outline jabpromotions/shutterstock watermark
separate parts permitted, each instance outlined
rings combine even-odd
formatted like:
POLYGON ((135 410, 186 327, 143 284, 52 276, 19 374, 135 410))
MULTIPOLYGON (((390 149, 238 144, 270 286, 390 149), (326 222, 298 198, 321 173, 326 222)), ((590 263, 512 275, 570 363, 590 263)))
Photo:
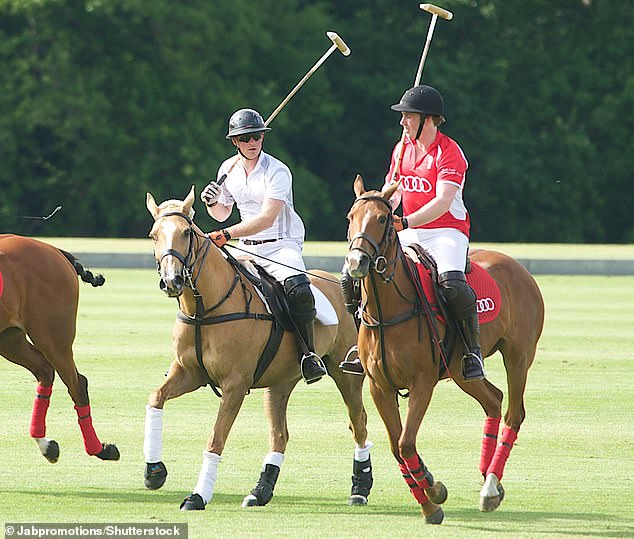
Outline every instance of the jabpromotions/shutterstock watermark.
POLYGON ((188 523, 163 523, 159 524, 147 523, 16 523, 6 523, 4 527, 5 533, 5 539, 28 538, 86 538, 95 537, 125 539, 132 538, 181 538, 188 539, 188 523))

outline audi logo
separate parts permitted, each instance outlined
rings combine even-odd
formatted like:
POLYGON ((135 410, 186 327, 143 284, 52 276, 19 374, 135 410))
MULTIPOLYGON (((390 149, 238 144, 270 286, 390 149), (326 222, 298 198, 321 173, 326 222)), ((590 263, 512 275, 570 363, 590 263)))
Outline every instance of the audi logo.
POLYGON ((413 176, 402 176, 402 187, 403 191, 412 192, 419 192, 428 193, 432 191, 433 187, 429 180, 423 177, 413 176))
POLYGON ((477 313, 481 313, 493 311, 495 310, 495 303, 492 298, 488 298, 477 299, 477 313))

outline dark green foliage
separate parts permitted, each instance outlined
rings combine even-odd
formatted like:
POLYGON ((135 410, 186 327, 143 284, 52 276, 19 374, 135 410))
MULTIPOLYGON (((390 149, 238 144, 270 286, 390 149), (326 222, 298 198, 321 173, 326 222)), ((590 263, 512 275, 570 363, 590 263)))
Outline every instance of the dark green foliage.
MULTIPOLYGON (((380 187, 394 142, 400 137, 399 115, 388 108, 414 80, 430 18, 411 0, 344 2, 288 0, 188 0, 184 2, 123 0, 16 0, 0 2, 0 230, 53 235, 144 236, 151 221, 143 205, 147 190, 160 199, 184 197, 193 183, 199 192, 233 150, 225 138, 229 114, 245 105, 258 109, 266 119, 330 44, 324 31, 336 30, 354 51, 348 59, 335 51, 273 122, 265 149, 288 163, 295 176, 295 204, 307 225, 308 239, 341 240, 345 238, 345 215, 353 199, 352 180, 360 172, 369 187, 380 187), (45 215, 59 203, 65 210, 47 223, 13 220, 11 215, 45 215)), ((455 13, 454 21, 438 21, 422 80, 436 86, 445 95, 447 123, 442 129, 461 143, 471 164, 465 196, 472 215, 474 241, 634 242, 634 227, 629 206, 631 171, 629 138, 634 130, 634 16, 630 4, 601 0, 448 0, 441 4, 455 13)), ((198 224, 210 230, 216 224, 199 209, 198 224)))

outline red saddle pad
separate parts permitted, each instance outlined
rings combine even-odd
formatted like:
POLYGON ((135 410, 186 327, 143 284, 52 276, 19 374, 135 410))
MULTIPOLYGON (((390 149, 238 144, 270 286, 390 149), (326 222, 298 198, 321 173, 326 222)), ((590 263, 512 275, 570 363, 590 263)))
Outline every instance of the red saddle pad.
MULTIPOLYGON (((489 322, 495 319, 499 313, 501 305, 501 295, 497 284, 484 268, 471 261, 471 271, 466 275, 468 284, 472 287, 476 294, 477 298, 477 310, 480 324, 489 322)), ((436 304, 435 296, 432 284, 430 272, 421 264, 416 264, 426 297, 432 306, 436 304)))

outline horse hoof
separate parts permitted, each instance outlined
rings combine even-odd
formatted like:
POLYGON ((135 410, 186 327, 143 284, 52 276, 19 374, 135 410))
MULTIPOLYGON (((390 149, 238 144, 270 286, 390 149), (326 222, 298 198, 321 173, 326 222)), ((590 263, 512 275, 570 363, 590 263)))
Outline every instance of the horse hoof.
POLYGON ((110 460, 114 461, 119 460, 120 456, 118 448, 113 444, 108 444, 102 443, 102 449, 99 453, 95 455, 102 460, 110 460))
POLYGON ((156 463, 146 463, 146 467, 144 473, 144 480, 145 487, 151 490, 156 490, 162 487, 166 480, 167 474, 166 466, 161 461, 156 463))
POLYGON ((254 507, 259 506, 261 505, 258 500, 256 496, 250 494, 244 497, 241 507, 245 508, 246 507, 254 507))
POLYGON ((444 484, 437 480, 434 484, 433 489, 426 489, 424 493, 428 496, 429 500, 438 505, 443 504, 447 500, 448 496, 448 491, 444 484))
POLYGON ((425 517, 426 524, 429 524, 438 525, 442 523, 444 519, 444 513, 442 509, 443 508, 438 508, 438 510, 434 512, 434 513, 430 515, 425 517))
POLYGON ((58 443, 54 440, 50 440, 47 445, 45 450, 43 453, 44 457, 51 463, 55 463, 58 461, 60 452, 58 443))
POLYGON ((355 506, 364 506, 368 504, 368 498, 362 495, 357 494, 355 495, 351 495, 348 501, 348 505, 355 506))
POLYGON ((505 495, 504 490, 495 474, 490 473, 487 477, 484 485, 482 488, 480 495, 480 504, 479 509, 483 512, 491 512, 497 509, 500 505, 505 495))
POLYGON ((205 503, 202 498, 199 494, 192 494, 187 496, 180 506, 180 510, 184 511, 193 510, 205 510, 205 503))

